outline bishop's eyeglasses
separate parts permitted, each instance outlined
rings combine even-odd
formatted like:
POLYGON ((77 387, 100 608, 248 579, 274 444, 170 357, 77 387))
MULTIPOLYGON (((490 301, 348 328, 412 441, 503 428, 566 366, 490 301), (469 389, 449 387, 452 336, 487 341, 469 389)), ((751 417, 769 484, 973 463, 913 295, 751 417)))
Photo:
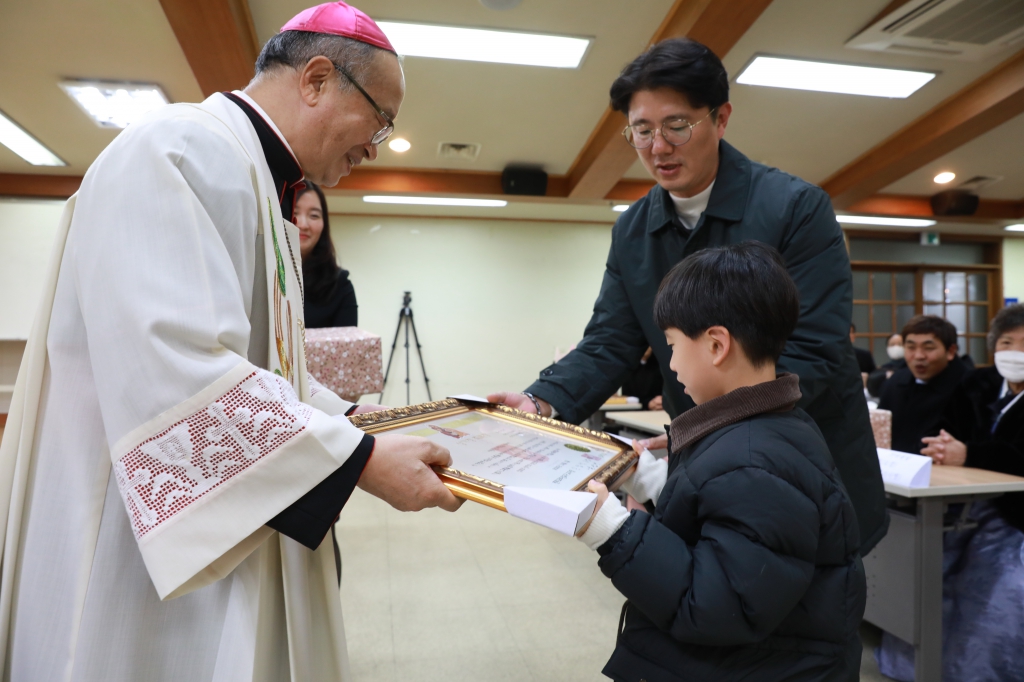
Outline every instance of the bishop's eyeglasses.
POLYGON ((375 133, 371 140, 371 144, 378 145, 384 142, 394 131, 394 122, 344 67, 335 63, 334 65, 337 71, 348 79, 348 80, 363 96, 386 124, 382 129, 375 133))
POLYGON ((692 124, 686 119, 681 117, 667 119, 658 129, 647 123, 642 123, 626 126, 622 133, 628 143, 636 149, 645 149, 652 145, 659 129, 664 141, 673 146, 680 146, 686 144, 691 138, 693 129, 698 125, 714 114, 718 107, 710 110, 704 118, 692 124))

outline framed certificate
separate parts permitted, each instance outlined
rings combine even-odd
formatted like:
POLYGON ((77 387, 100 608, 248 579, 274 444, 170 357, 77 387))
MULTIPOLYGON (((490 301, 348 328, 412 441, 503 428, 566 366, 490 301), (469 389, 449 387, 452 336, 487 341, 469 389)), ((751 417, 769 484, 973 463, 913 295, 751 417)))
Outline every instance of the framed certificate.
POLYGON ((452 455, 452 466, 437 470, 443 482, 457 496, 506 511, 503 490, 506 486, 567 491, 585 491, 590 480, 596 480, 611 487, 637 462, 638 456, 630 447, 606 434, 498 405, 467 402, 450 398, 444 400, 352 416, 350 421, 365 432, 372 434, 387 432, 428 438, 447 448, 452 455))

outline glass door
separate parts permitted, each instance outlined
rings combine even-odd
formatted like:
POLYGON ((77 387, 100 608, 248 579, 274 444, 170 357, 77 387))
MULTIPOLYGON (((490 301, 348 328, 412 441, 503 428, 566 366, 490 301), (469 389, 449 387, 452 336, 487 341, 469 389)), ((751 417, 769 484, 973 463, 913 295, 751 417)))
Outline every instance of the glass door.
POLYGON ((877 365, 887 362, 886 346, 889 336, 900 332, 905 324, 916 314, 930 314, 945 318, 957 328, 959 354, 969 354, 977 365, 991 364, 985 340, 993 310, 993 273, 982 269, 967 269, 962 266, 864 265, 853 264, 853 322, 856 327, 855 346, 871 351, 877 365))

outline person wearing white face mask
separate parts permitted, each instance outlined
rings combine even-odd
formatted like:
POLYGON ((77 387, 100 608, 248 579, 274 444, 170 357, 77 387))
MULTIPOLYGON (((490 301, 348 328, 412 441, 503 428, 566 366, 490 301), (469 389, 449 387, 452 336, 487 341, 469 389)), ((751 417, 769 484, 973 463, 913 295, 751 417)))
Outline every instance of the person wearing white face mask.
MULTIPOLYGON (((1019 653, 1019 645, 1024 639, 1024 493, 1012 493, 993 499, 973 503, 966 512, 970 527, 946 533, 944 539, 944 663, 943 680, 1024 680, 1024 660, 1019 653)), ((976 467, 1024 477, 1024 304, 1005 307, 992 321, 988 342, 996 365, 975 370, 960 383, 944 411, 940 436, 923 438, 922 454, 931 456, 936 465, 976 467)), ((886 634, 878 651, 881 673, 897 679, 913 679, 913 648, 886 634)), ((959 515, 961 510, 951 509, 951 514, 959 515)))
POLYGON ((903 339, 901 333, 894 333, 887 341, 886 352, 891 361, 885 363, 869 374, 866 384, 866 388, 871 396, 876 397, 880 396, 885 382, 892 376, 894 372, 906 366, 904 357, 903 339))

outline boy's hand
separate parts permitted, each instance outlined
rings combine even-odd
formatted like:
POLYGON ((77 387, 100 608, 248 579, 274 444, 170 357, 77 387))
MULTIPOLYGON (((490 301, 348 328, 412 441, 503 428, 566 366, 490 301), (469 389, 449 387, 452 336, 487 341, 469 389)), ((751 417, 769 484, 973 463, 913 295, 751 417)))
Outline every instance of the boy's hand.
POLYGON ((584 535, 609 495, 609 490, 604 484, 591 480, 588 485, 589 491, 597 494, 597 501, 592 516, 575 537, 580 537, 584 535))
POLYGON ((668 446, 668 439, 667 435, 661 435, 638 441, 634 441, 634 448, 638 454, 642 452, 643 449, 651 450, 666 449, 668 446), (640 449, 636 449, 639 442, 640 449))

